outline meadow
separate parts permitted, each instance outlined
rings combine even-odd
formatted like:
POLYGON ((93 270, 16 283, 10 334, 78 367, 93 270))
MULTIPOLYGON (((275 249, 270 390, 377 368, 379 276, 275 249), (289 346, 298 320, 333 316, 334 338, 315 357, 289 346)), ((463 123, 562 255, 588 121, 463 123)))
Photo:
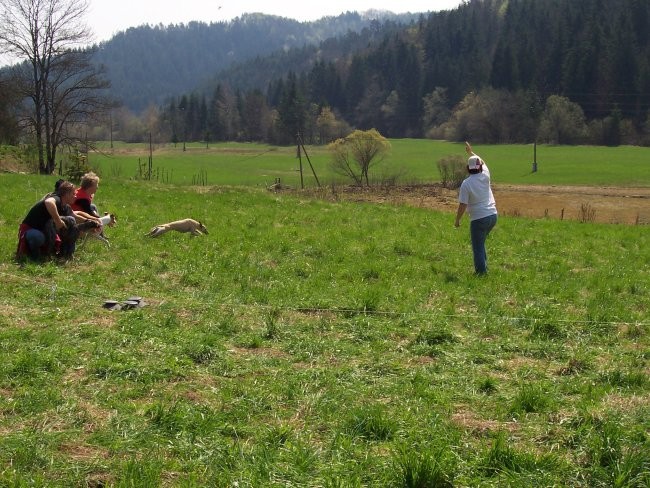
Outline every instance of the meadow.
MULTIPOLYGON (((0 210, 0 486, 183 487, 216 486, 385 487, 518 486, 641 487, 650 484, 650 234, 647 227, 503 217, 488 241, 490 272, 485 278, 473 276, 467 222, 455 230, 452 215, 420 208, 313 199, 299 192, 273 193, 260 188, 277 173, 295 184, 295 149, 250 147, 244 156, 237 145, 222 149, 232 161, 169 159, 172 183, 135 179, 133 156, 97 162, 102 176, 97 205, 118 214, 118 226, 107 231, 112 247, 91 240, 82 245, 71 263, 17 266, 13 261, 17 226, 31 204, 49 190, 57 178, 3 173, 0 210), (207 224, 209 235, 195 238, 173 232, 155 240, 143 236, 154 224, 191 216, 207 224), (123 301, 132 296, 143 297, 146 307, 118 312, 101 308, 106 300, 123 301), (203 170, 208 173, 208 185, 191 185, 191 176, 203 170)), ((631 162, 648 150, 622 147, 619 159, 601 148, 544 148, 548 168, 564 168, 555 184, 596 184, 608 167, 614 183, 648 186, 650 178, 631 162), (586 155, 582 163, 565 162, 586 155), (575 168, 581 163, 598 172, 575 168)), ((418 162, 409 168, 415 180, 432 171, 432 147, 447 155, 463 146, 395 141, 393 157, 418 162)), ((476 147, 507 179, 549 177, 543 172, 525 176, 515 164, 531 147, 476 147)), ((325 155, 313 156, 314 165, 325 174, 325 155)))
MULTIPOLYGON (((533 145, 475 145, 474 150, 486 160, 491 168, 497 171, 499 183, 541 185, 650 186, 650 148, 633 146, 611 147, 538 145, 537 150, 538 171, 532 174, 533 145)), ((296 147, 282 147, 245 143, 224 143, 205 145, 195 143, 186 145, 185 152, 182 144, 155 146, 152 152, 153 179, 180 185, 198 183, 204 179, 211 185, 269 186, 279 177, 284 184, 300 188, 300 163, 296 147)), ((371 172, 377 182, 398 177, 399 183, 419 183, 439 180, 437 161, 448 155, 465 155, 463 144, 440 141, 404 139, 391 141, 391 151, 371 172)), ((139 178, 148 171, 149 145, 115 143, 113 149, 105 143, 89 156, 91 166, 100 170, 103 175, 118 178, 139 178)), ((317 186, 309 165, 310 161, 322 185, 333 182, 345 184, 350 182, 332 172, 329 162, 331 157, 326 146, 306 146, 307 154, 301 153, 304 186, 317 186)))

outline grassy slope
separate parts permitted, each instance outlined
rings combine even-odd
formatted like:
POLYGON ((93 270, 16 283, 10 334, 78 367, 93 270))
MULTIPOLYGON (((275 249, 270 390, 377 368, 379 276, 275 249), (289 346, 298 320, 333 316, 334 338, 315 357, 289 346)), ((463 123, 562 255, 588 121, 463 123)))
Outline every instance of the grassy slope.
POLYGON ((0 292, 0 484, 27 483, 67 486, 84 484, 215 486, 341 486, 407 486, 409 477, 433 483, 437 475, 460 486, 546 485, 609 486, 618 477, 633 487, 648 481, 650 410, 648 402, 650 236, 643 228, 502 217, 488 245, 492 272, 487 280, 472 277, 467 229, 453 230, 451 216, 421 209, 306 200, 242 188, 188 189, 129 181, 102 181, 100 207, 118 212, 120 226, 109 231, 114 246, 109 250, 91 241, 68 266, 28 266, 20 270, 9 260, 15 248, 15 226, 34 199, 49 190, 50 179, 3 174, 0 250, 3 287, 0 292), (142 236, 154 224, 190 215, 205 222, 212 233, 201 239, 172 233, 154 241, 142 236), (136 293, 151 304, 142 310, 109 313, 100 308, 105 299, 123 300, 136 293))

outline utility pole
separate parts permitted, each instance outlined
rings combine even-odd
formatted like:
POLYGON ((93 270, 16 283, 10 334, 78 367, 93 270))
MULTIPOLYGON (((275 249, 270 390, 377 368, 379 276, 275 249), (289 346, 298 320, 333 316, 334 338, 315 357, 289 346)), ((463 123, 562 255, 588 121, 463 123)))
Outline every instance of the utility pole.
MULTIPOLYGON (((306 157, 319 188, 321 187, 320 181, 319 180, 305 148, 304 143, 302 137, 300 133, 298 133, 297 136, 299 154, 300 156, 300 149, 301 147, 304 152, 306 157)), ((301 172, 301 177, 302 175, 302 170, 301 172)))

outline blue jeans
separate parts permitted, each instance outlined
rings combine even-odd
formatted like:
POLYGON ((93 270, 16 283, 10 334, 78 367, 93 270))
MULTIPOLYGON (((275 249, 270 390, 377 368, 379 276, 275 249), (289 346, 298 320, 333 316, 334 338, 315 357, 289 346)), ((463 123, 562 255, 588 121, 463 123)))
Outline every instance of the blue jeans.
POLYGON ((471 239, 474 261, 474 265, 476 274, 483 274, 487 272, 487 254, 485 248, 485 242, 489 234, 496 224, 498 215, 494 214, 480 219, 474 220, 470 222, 470 231, 471 239))
POLYGON ((34 259, 37 259, 41 257, 41 247, 45 244, 46 238, 45 234, 41 231, 37 229, 31 228, 25 234, 25 240, 27 244, 30 256, 34 259))

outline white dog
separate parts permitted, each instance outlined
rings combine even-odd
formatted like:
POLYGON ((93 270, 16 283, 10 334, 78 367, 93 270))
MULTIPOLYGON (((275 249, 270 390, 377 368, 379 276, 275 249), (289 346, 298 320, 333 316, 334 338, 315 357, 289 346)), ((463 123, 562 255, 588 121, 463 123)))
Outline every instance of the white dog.
POLYGON ((167 232, 172 230, 183 233, 191 233, 191 235, 196 236, 208 234, 207 228, 200 222, 192 219, 185 219, 181 220, 175 221, 169 223, 158 225, 152 228, 145 236, 153 237, 157 237, 167 232))
POLYGON ((114 214, 105 213, 105 215, 99 219, 101 222, 102 227, 100 228, 93 229, 82 231, 82 239, 81 244, 84 244, 88 237, 94 238, 101 241, 108 247, 110 247, 110 243, 107 237, 103 233, 103 228, 107 226, 112 227, 116 224, 117 218, 114 214))

